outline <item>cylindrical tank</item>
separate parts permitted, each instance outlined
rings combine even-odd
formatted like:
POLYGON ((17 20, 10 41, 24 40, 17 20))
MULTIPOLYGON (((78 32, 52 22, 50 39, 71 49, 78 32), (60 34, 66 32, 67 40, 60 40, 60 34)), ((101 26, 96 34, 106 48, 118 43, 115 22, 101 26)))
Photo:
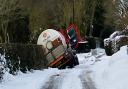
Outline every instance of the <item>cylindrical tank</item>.
POLYGON ((49 50, 48 49, 52 48, 52 46, 50 42, 54 41, 55 39, 60 38, 60 40, 61 40, 64 47, 66 48, 67 46, 64 36, 59 32, 53 29, 48 29, 44 31, 43 31, 38 38, 37 44, 39 45, 43 45, 45 49, 45 51, 47 54, 49 50))

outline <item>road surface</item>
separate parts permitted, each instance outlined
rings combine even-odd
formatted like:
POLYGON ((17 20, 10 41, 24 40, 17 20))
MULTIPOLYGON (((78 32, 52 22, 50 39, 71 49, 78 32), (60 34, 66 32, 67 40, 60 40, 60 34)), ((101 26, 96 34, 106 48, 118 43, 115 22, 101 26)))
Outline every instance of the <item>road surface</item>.
POLYGON ((60 70, 58 74, 54 75, 52 75, 42 87, 41 89, 96 89, 95 86, 94 82, 93 81, 90 76, 91 72, 90 68, 89 70, 90 66, 92 66, 96 61, 96 57, 88 56, 86 58, 85 56, 82 60, 81 62, 80 60, 80 65, 77 66, 71 69, 66 69, 60 70))

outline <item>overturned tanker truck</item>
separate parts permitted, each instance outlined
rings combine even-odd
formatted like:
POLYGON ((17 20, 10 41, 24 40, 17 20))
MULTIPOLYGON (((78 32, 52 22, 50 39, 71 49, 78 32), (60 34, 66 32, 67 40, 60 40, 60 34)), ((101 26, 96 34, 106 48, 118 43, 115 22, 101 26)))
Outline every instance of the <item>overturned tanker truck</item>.
POLYGON ((72 48, 66 43, 66 39, 65 38, 60 32, 53 29, 48 29, 44 31, 40 34, 40 35, 37 42, 38 45, 42 45, 45 49, 45 55, 46 59, 48 62, 48 67, 57 68, 61 68, 59 69, 69 67, 71 68, 74 67, 74 66, 79 64, 78 59, 74 50, 72 50, 72 48))

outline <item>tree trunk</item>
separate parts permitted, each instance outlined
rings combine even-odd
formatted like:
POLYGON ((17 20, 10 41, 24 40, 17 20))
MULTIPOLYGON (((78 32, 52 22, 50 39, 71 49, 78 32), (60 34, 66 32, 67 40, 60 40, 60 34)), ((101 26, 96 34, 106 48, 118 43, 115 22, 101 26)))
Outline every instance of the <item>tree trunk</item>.
POLYGON ((95 0, 92 4, 93 8, 92 6, 92 13, 90 23, 90 29, 89 36, 92 36, 93 28, 93 21, 95 13, 96 3, 96 2, 95 0))

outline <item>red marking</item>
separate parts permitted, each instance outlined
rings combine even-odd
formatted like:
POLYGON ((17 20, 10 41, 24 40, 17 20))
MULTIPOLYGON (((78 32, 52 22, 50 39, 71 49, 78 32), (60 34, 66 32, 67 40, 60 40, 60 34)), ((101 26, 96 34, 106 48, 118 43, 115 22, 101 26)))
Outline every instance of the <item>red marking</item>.
POLYGON ((61 60, 64 56, 64 54, 62 54, 62 55, 55 60, 56 61, 51 62, 48 66, 52 67, 54 65, 60 61, 61 61, 61 60))
POLYGON ((47 33, 44 33, 43 36, 44 38, 47 37, 47 33))

